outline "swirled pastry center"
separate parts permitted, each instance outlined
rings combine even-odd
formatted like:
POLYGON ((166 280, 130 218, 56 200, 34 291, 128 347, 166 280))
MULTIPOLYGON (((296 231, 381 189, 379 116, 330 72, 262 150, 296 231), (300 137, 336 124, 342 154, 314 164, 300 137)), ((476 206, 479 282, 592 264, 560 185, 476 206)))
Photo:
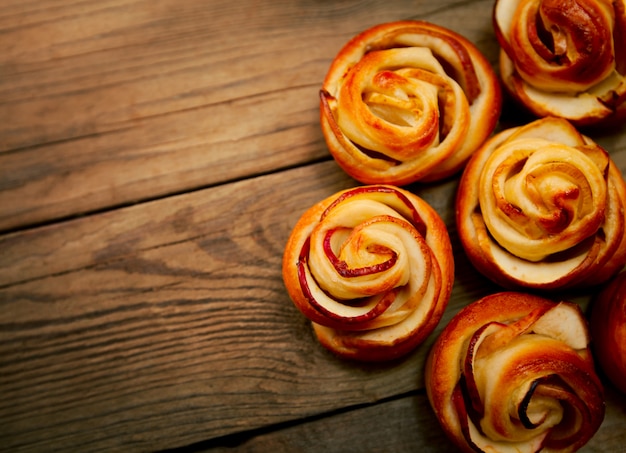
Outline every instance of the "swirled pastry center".
POLYGON ((529 1, 520 1, 516 13, 516 19, 511 21, 510 38, 511 49, 516 58, 516 66, 521 76, 529 83, 537 88, 548 91, 585 91, 605 79, 615 68, 613 41, 614 14, 611 6, 604 1, 556 0, 529 1), (563 80, 568 80, 568 86, 564 85, 563 80))
POLYGON ((589 395, 583 389, 589 386, 588 377, 581 370, 587 368, 584 364, 588 335, 579 313, 572 305, 558 304, 553 307, 534 310, 526 316, 511 322, 489 322, 478 329, 468 340, 466 354, 462 358, 462 379, 457 387, 457 407, 466 417, 468 441, 487 452, 494 448, 500 451, 535 452, 543 447, 556 448, 569 445, 575 441, 588 417, 587 397, 597 390, 592 386, 589 395))
POLYGON ((343 319, 353 330, 370 329, 374 318, 377 327, 393 325, 410 315, 430 289, 431 293, 434 279, 439 280, 438 266, 425 239, 427 232, 426 226, 413 205, 402 193, 394 189, 378 186, 371 186, 349 190, 327 207, 302 248, 298 264, 300 285, 311 305, 320 312, 335 319, 343 319))
POLYGON ((524 138, 503 144, 488 159, 480 179, 479 201, 484 220, 490 233, 501 246, 516 256, 532 261, 539 261, 550 255, 570 249, 598 231, 604 220, 607 191, 605 175, 607 160, 605 153, 599 153, 596 147, 567 146, 539 138, 524 138))
POLYGON ((360 61, 352 67, 338 94, 337 123, 350 140, 364 149, 376 152, 401 162, 431 147, 435 147, 446 138, 452 129, 460 129, 469 117, 469 106, 461 86, 449 76, 428 48, 410 47, 372 51, 364 55, 360 61))

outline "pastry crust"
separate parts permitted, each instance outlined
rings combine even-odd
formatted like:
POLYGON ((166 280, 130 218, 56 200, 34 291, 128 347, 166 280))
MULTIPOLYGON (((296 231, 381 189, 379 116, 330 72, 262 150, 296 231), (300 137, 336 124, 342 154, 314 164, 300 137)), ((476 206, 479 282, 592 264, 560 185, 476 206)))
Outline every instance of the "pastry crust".
POLYGON ((514 98, 539 117, 554 116, 566 118, 576 125, 621 124, 626 117, 626 0, 497 0, 494 7, 493 22, 497 38, 501 46, 500 59, 500 75, 506 89, 514 98))
POLYGON ((599 364, 609 379, 622 393, 626 394, 626 273, 620 273, 602 289, 593 302, 590 323, 593 342, 593 348, 599 364))
POLYGON ((439 321, 448 302, 454 280, 454 265, 451 245, 445 225, 434 209, 416 195, 393 186, 375 185, 345 190, 335 194, 308 209, 294 227, 285 248, 283 263, 283 279, 287 290, 296 307, 311 321, 319 341, 327 348, 342 357, 366 361, 390 360, 410 352, 430 334, 439 321))
POLYGON ((398 21, 375 26, 357 35, 343 47, 332 62, 320 92, 321 127, 329 149, 335 160, 349 175, 366 184, 382 184, 404 185, 417 181, 429 181, 441 179, 458 172, 472 153, 493 131, 501 110, 501 94, 498 80, 489 62, 469 40, 443 27, 422 21, 398 21))
POLYGON ((619 170, 604 150, 562 118, 547 117, 522 126, 502 131, 487 141, 472 157, 461 178, 456 201, 456 219, 461 242, 470 260, 479 271, 495 282, 509 289, 532 288, 550 290, 572 287, 586 287, 602 283, 620 270, 626 262, 625 222, 626 185, 619 170))
POLYGON ((446 326, 430 351, 425 370, 426 390, 432 407, 446 434, 464 451, 534 452, 539 451, 564 452, 577 450, 595 434, 604 417, 604 398, 602 386, 595 372, 588 346, 589 336, 584 316, 577 305, 566 302, 557 303, 537 296, 515 292, 502 292, 485 297, 465 307, 446 326))

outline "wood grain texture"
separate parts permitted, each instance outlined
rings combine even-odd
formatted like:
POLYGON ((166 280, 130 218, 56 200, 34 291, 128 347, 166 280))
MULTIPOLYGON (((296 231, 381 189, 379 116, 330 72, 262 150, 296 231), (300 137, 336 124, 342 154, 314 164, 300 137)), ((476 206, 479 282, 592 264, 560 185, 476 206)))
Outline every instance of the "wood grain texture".
MULTIPOLYGON (((331 161, 319 130, 317 92, 330 60, 347 39, 367 27, 385 21, 411 18, 424 19, 455 29, 474 41, 493 63, 498 52, 489 17, 492 1, 298 1, 104 0, 100 1, 6 0, 0 3, 0 396, 0 451, 227 451, 341 451, 386 450, 387 441, 375 428, 393 438, 392 451, 449 451, 449 446, 424 400, 422 367, 429 347, 450 318, 467 303, 499 289, 473 270, 461 249, 454 222, 455 178, 438 184, 410 186, 440 213, 449 230, 455 254, 456 280, 449 306, 437 330, 410 357, 386 365, 362 365, 338 360, 318 345, 308 323, 288 299, 279 270, 284 244, 298 217, 311 205, 337 191, 357 185, 331 161)), ((607 420, 585 451, 615 451, 626 443, 626 401, 609 390, 607 420)), ((626 174, 626 132, 617 131, 592 134, 626 174)), ((524 117, 509 103, 500 127, 519 124, 524 117)), ((563 294, 587 307, 590 293, 563 294)))
MULTIPOLYGON (((457 278, 448 309, 435 333, 410 358, 386 365, 357 365, 334 358, 317 344, 309 325, 289 301, 282 284, 280 266, 283 244, 299 214, 312 204, 338 190, 355 185, 331 161, 50 226, 40 231, 41 244, 54 244, 50 237, 64 237, 66 247, 35 249, 32 242, 21 239, 38 230, 6 236, 4 245, 14 257, 39 254, 55 265, 47 274, 42 267, 23 280, 6 281, 0 292, 0 386, 4 396, 0 403, 1 442, 13 450, 80 448, 113 449, 130 446, 141 451, 180 446, 230 434, 314 416, 407 393, 423 387, 422 367, 429 345, 454 313, 467 303, 497 289, 472 269, 462 254, 453 223, 452 203, 457 181, 412 188, 440 212, 449 227, 456 256, 457 278), (83 252, 74 256, 72 246, 83 252)), ((425 422, 436 428, 436 419, 425 422)))
MULTIPOLYGON (((6 284, 0 292, 0 387, 5 395, 0 404, 0 423, 5 431, 2 444, 12 449, 49 447, 114 448, 131 445, 150 450, 187 443, 373 401, 418 387, 424 351, 400 363, 383 366, 355 366, 333 358, 314 341, 309 324, 294 308, 283 289, 280 267, 283 245, 296 218, 306 207, 341 188, 355 184, 330 162, 103 214, 45 228, 50 234, 62 229, 67 242, 84 251, 73 264, 71 253, 62 248, 51 252, 47 260, 67 264, 47 275, 34 275, 26 281, 6 284), (277 194, 291 194, 280 203, 277 194), (178 231, 167 240, 167 231, 178 231)), ((17 240, 21 245, 12 249, 15 257, 26 254, 30 243, 17 240)))
POLYGON ((390 5, 372 1, 312 2, 245 2, 181 0, 116 0, 65 2, 45 0, 27 2, 5 1, 0 6, 0 231, 159 197, 328 158, 318 125, 318 91, 331 59, 350 36, 379 22, 409 18, 423 18, 458 28, 493 58, 496 50, 489 20, 489 2, 455 2, 399 1, 390 5))
MULTIPOLYGON (((361 453, 367 445, 366 451, 378 452, 411 453, 415 452, 436 453, 455 453, 459 450, 448 440, 442 429, 432 423, 434 413, 429 409, 427 397, 420 391, 402 397, 328 415, 266 432, 254 432, 249 435, 230 436, 186 447, 183 451, 201 453, 224 453, 235 450, 242 453, 288 452, 297 451, 303 453, 325 451, 340 451, 346 453, 361 453)), ((603 424, 595 436, 578 452, 583 453, 603 453, 619 449, 619 434, 623 429, 623 422, 619 421, 626 399, 623 395, 616 394, 613 389, 609 389, 609 398, 607 407, 608 421, 603 424)))
MULTIPOLYGON (((93 240, 89 218, 56 226, 66 230, 65 238, 89 254, 90 261, 71 265, 71 256, 58 257, 70 262, 67 269, 4 287, 0 295, 2 310, 0 326, 0 386, 4 395, 0 411, 4 445, 59 448, 64 446, 110 448, 136 444, 150 450, 283 420, 300 413, 309 414, 336 403, 331 392, 309 404, 286 405, 294 394, 322 393, 321 384, 328 379, 340 386, 358 378, 347 365, 337 363, 332 374, 343 376, 336 381, 322 374, 311 380, 306 377, 320 372, 315 363, 324 354, 314 349, 307 326, 286 298, 280 275, 280 259, 290 217, 284 216, 283 209, 295 210, 297 199, 289 206, 276 204, 276 190, 285 192, 300 179, 285 179, 283 175, 239 183, 162 202, 148 203, 105 215, 99 237, 93 240), (142 245, 141 236, 173 229, 180 233, 170 241, 142 245), (147 219, 138 225, 130 219, 147 219)), ((332 190, 334 184, 344 185, 349 181, 337 171, 334 180, 318 174, 304 185, 306 193, 332 190)), ((370 399, 393 390, 380 390, 373 379, 370 399)), ((362 390, 357 386, 348 399, 360 400, 362 390)))

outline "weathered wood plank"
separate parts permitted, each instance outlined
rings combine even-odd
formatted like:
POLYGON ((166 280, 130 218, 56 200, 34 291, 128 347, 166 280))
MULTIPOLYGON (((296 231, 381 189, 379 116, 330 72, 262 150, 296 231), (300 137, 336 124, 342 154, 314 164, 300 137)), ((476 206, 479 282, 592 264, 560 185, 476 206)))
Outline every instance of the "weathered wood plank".
MULTIPOLYGON (((374 426, 372 413, 387 420, 415 430, 398 439, 398 449, 430 444, 441 438, 421 393, 423 360, 434 335, 408 359, 382 366, 365 366, 339 361, 317 346, 308 324, 289 302, 279 274, 283 243, 301 211, 334 191, 356 184, 329 162, 281 171, 328 158, 317 123, 317 90, 330 60, 347 38, 375 23, 412 17, 431 20, 466 34, 494 61, 497 49, 489 21, 491 1, 444 1, 243 2, 175 0, 116 0, 64 2, 6 0, 0 6, 0 231, 17 230, 0 238, 0 446, 15 451, 153 450, 191 445, 208 447, 207 439, 304 421, 310 423, 252 439, 239 447, 263 452, 265 446, 305 446, 336 422, 348 428, 324 440, 326 447, 377 444, 359 432, 374 426), (142 204, 29 229, 24 227, 138 202, 142 204)), ((455 180, 438 185, 413 187, 445 217, 456 251, 457 279, 450 305, 435 335, 461 306, 496 289, 473 270, 461 252, 452 218, 455 180)), ((608 417, 589 452, 626 443, 624 400, 610 394, 608 417)), ((619 131, 594 137, 611 151, 626 174, 626 134, 619 131)))
MULTIPOLYGON (((280 264, 284 243, 298 216, 309 206, 337 190, 355 185, 332 161, 44 227, 28 241, 31 231, 5 236, 3 246, 9 253, 8 268, 12 257, 21 264, 25 276, 7 271, 0 293, 0 393, 0 443, 14 450, 97 448, 110 449, 131 446, 144 450, 176 447, 216 437, 313 416, 422 389, 424 357, 435 336, 403 361, 380 366, 355 364, 338 360, 322 349, 313 338, 309 324, 291 304, 281 283, 280 264), (45 265, 28 269, 38 258, 45 257, 50 269, 45 265), (55 247, 51 238, 66 238, 63 246, 55 247)), ((453 223, 453 198, 456 180, 436 185, 416 187, 417 192, 443 215, 451 234, 456 257, 457 277, 450 304, 437 331, 465 304, 497 289, 478 274, 463 257, 453 223)))
MULTIPOLYGON (((217 453, 235 450, 242 453, 288 452, 295 451, 303 453, 324 451, 363 452, 366 445, 367 451, 392 451, 396 453, 424 452, 429 453, 455 453, 459 450, 449 441, 437 422, 424 393, 420 392, 405 397, 345 411, 266 432, 244 433, 191 446, 184 451, 200 453, 217 453)), ((580 453, 602 453, 610 451, 619 451, 623 446, 624 439, 622 415, 626 401, 626 397, 617 393, 612 388, 608 388, 607 416, 606 421, 589 443, 579 450, 580 453)))
MULTIPOLYGON (((0 287, 78 270, 143 250, 183 241, 216 230, 227 230, 231 221, 233 203, 237 204, 244 195, 235 192, 234 186, 226 185, 216 190, 221 194, 206 200, 204 191, 183 196, 185 203, 181 205, 181 197, 170 197, 156 202, 159 208, 137 206, 124 209, 123 215, 113 211, 91 217, 87 220, 81 219, 0 236, 0 287)), ((613 159, 622 172, 626 175, 626 134, 617 133, 594 136, 611 154, 613 159)), ((295 223, 295 213, 302 210, 295 197, 303 191, 288 187, 268 196, 280 199, 272 206, 285 208, 278 214, 285 223, 295 223)), ((454 209, 449 198, 451 189, 441 192, 427 186, 413 186, 435 204, 451 230, 455 229, 453 215, 454 209)), ((315 202, 315 195, 323 193, 330 194, 335 185, 331 185, 326 191, 301 194, 306 197, 302 204, 315 202)), ((322 190, 325 176, 315 174, 319 185, 316 190, 322 190)), ((301 187, 302 181, 293 181, 294 187, 301 187)), ((280 253, 277 247, 272 253, 280 253)))
MULTIPOLYGON (((298 215, 311 204, 337 190, 354 184, 331 162, 324 164, 230 185, 47 227, 40 237, 64 236, 69 248, 39 248, 13 235, 19 246, 7 248, 17 260, 20 255, 46 256, 49 263, 66 263, 51 273, 37 272, 21 283, 8 283, 0 292, 0 387, 5 396, 0 404, 0 421, 5 430, 4 446, 87 446, 114 447, 134 442, 147 449, 178 445, 371 401, 414 389, 420 385, 424 350, 404 361, 386 366, 356 366, 335 359, 320 348, 312 337, 309 325, 289 302, 282 285, 280 265, 283 244, 298 215), (73 263, 71 245, 82 251, 73 263)), ((483 291, 478 280, 469 279, 451 303, 458 308, 471 294, 483 291)), ((433 206, 449 205, 454 181, 429 193, 433 206)))
POLYGON ((283 452, 296 451, 301 453, 326 451, 355 452, 369 451, 402 453, 420 452, 455 453, 459 450, 446 437, 429 406, 428 400, 423 392, 417 393, 388 401, 384 401, 363 407, 352 408, 322 417, 310 419, 288 426, 265 432, 243 433, 202 443, 189 447, 184 450, 200 453, 218 453, 232 451, 252 453, 257 452, 283 452))
MULTIPOLYGON (((0 386, 3 396, 0 406, 1 443, 9 448, 113 448, 135 443, 140 450, 174 446, 382 398, 415 387, 417 356, 393 367, 353 367, 330 357, 313 341, 309 327, 286 297, 279 270, 283 244, 298 212, 315 199, 353 183, 330 162, 324 165, 252 180, 121 210, 95 218, 82 219, 48 228, 65 229, 65 238, 90 254, 90 263, 69 264, 67 269, 4 287, 0 292, 0 386), (141 237, 157 230, 178 232, 168 241, 166 237, 142 244, 141 237), (106 232, 93 241, 92 221, 106 232), (277 194, 291 194, 284 202, 277 202, 277 194), (128 222, 126 231, 119 226, 128 222)), ((57 260, 54 252, 47 258, 52 262, 71 257, 62 250, 57 260)), ((33 255, 41 254, 41 250, 31 249, 33 255)))
POLYGON ((454 28, 472 38, 493 59, 496 49, 489 17, 490 1, 393 2, 348 1, 330 5, 326 2, 246 2, 174 0, 106 0, 98 2, 55 2, 47 0, 34 2, 8 1, 0 4, 0 231, 171 194, 301 164, 328 157, 319 129, 317 92, 331 59, 348 38, 375 23, 412 17, 431 20, 454 28))

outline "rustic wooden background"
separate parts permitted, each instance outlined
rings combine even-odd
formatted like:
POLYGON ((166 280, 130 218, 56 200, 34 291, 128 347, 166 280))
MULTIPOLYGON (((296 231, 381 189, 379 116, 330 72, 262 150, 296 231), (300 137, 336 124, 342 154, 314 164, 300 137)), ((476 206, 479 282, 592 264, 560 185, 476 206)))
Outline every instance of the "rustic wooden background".
MULTIPOLYGON (((449 226, 456 257, 456 282, 449 307, 437 331, 413 355, 385 365, 356 364, 337 359, 317 345, 309 325, 288 300, 279 269, 285 240, 302 211, 337 190, 357 185, 330 158, 319 127, 317 94, 331 59, 349 38, 374 24, 403 19, 420 19, 446 26, 470 38, 494 64, 498 50, 491 24, 492 1, 403 1, 47 0, 3 0, 0 4, 0 451, 394 451, 453 451, 429 408, 423 389, 423 360, 437 333, 462 305, 499 289, 475 272, 463 255, 454 226, 453 201, 457 180, 409 187, 434 206, 449 226)), ((620 451, 626 443, 626 398, 607 385, 607 418, 584 452, 620 451)), ((616 130, 593 134, 626 173, 626 133, 616 130)), ((522 123, 528 119, 508 103, 500 127, 522 123)), ((587 306, 591 294, 562 294, 587 306)))

